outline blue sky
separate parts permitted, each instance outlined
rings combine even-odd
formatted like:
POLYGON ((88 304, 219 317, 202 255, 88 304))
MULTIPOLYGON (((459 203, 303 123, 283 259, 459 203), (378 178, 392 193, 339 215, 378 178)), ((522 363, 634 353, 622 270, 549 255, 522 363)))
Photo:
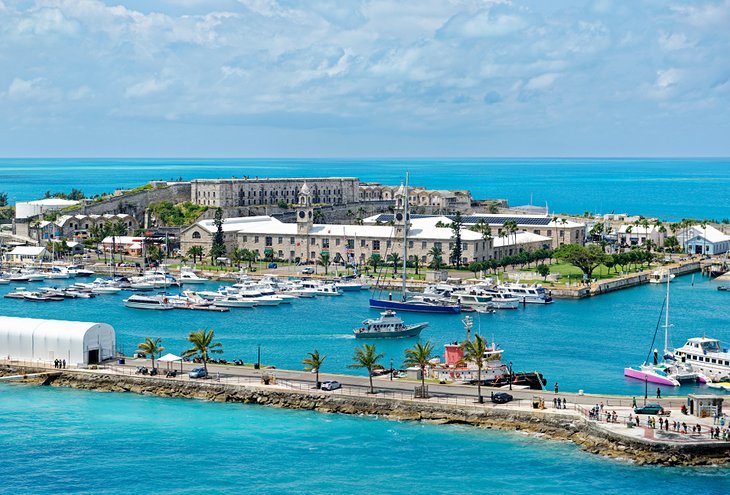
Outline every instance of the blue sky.
POLYGON ((635 0, 631 1, 339 0, 0 0, 0 156, 685 156, 730 156, 730 0, 694 1, 635 0))

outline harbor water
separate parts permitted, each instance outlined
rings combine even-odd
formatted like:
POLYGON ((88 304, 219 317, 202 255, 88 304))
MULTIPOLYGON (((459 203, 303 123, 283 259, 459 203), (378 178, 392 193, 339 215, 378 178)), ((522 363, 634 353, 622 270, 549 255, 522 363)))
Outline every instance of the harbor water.
POLYGON ((279 409, 250 405, 209 403, 199 401, 3 384, 0 388, 0 448, 5 457, 0 465, 0 494, 109 494, 122 492, 179 494, 256 493, 260 495, 290 493, 357 495, 367 492, 390 494, 455 492, 474 494, 512 493, 625 495, 640 487, 665 487, 674 493, 723 494, 730 488, 730 468, 689 468, 640 467, 583 453, 571 443, 551 442, 517 433, 498 432, 462 426, 437 425, 279 409))
POLYGON ((672 221, 684 218, 721 220, 730 217, 730 162, 726 159, 661 158, 643 159, 557 158, 499 159, 95 159, 0 159, 0 190, 8 193, 10 202, 38 199, 47 190, 68 192, 75 187, 90 195, 138 186, 152 180, 241 177, 283 177, 348 176, 395 186, 402 181, 406 169, 410 170, 412 184, 435 189, 469 189, 475 198, 505 198, 513 205, 534 204, 540 206, 547 204, 551 212, 581 214, 586 211, 597 213, 624 213, 657 217, 672 221), (697 201, 697 198, 712 198, 712 201, 697 201))
MULTIPOLYGON (((105 322, 116 328, 118 349, 130 356, 145 337, 160 337, 167 351, 178 354, 187 348, 185 338, 191 330, 212 328, 223 347, 225 360, 241 359, 248 363, 256 362, 259 345, 262 363, 288 369, 303 369, 302 358, 315 349, 328 356, 322 371, 341 373, 363 373, 349 368, 355 347, 363 343, 355 338, 351 329, 361 326, 362 320, 378 316, 378 310, 368 308, 369 291, 345 292, 343 296, 295 300, 292 304, 250 309, 234 309, 225 313, 178 310, 168 311, 139 310, 124 307, 123 300, 129 293, 98 296, 94 299, 71 299, 58 302, 37 302, 0 298, 0 315, 105 322)), ((547 377, 549 389, 557 381, 562 391, 629 394, 644 397, 645 383, 623 377, 623 367, 639 365, 649 355, 657 323, 664 324, 663 305, 665 286, 645 285, 583 300, 559 300, 549 305, 528 305, 515 310, 500 310, 493 314, 470 313, 474 320, 473 330, 505 349, 505 360, 512 361, 515 371, 540 371, 547 377)), ((720 339, 727 348, 730 332, 726 323, 730 317, 730 293, 715 290, 718 284, 696 274, 676 278, 672 283, 670 334, 672 343, 679 348, 688 337, 705 335, 720 339)), ((401 367, 404 349, 419 341, 433 341, 438 354, 443 354, 443 345, 466 338, 462 322, 465 315, 444 315, 398 313, 407 323, 430 322, 418 338, 412 338, 372 341, 385 356, 381 364, 389 368, 391 358, 396 367, 401 367)), ((660 327, 654 347, 663 350, 663 331, 660 327)), ((10 291, 15 285, 0 286, 0 296, 10 291)), ((24 284, 28 287, 50 285, 48 281, 24 284)), ((674 387, 663 390, 664 396, 676 393, 674 387)), ((682 392, 695 391, 695 386, 682 386, 682 392)))

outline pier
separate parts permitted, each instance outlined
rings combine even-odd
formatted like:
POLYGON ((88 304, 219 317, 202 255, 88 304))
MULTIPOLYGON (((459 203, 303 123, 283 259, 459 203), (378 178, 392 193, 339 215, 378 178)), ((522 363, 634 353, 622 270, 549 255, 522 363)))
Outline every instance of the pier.
MULTIPOLYGON (((343 388, 333 391, 316 390, 312 373, 289 370, 248 368, 239 366, 209 365, 209 379, 189 379, 186 373, 194 364, 185 362, 182 374, 175 377, 153 376, 136 374, 137 366, 149 366, 149 360, 129 360, 126 365, 109 365, 49 372, 37 363, 0 361, 0 377, 24 377, 27 383, 103 391, 130 392, 163 397, 193 398, 219 402, 235 402, 333 413, 374 415, 390 419, 428 421, 447 424, 456 423, 485 428, 521 431, 576 443, 588 452, 627 460, 638 464, 683 465, 723 464, 730 461, 730 441, 716 438, 708 432, 713 425, 713 418, 699 418, 680 413, 680 408, 687 403, 687 398, 679 396, 647 401, 661 404, 670 414, 667 418, 673 427, 666 430, 650 425, 647 415, 641 415, 637 426, 632 409, 633 397, 600 394, 556 393, 551 391, 511 390, 514 400, 506 404, 493 404, 490 400, 491 392, 507 390, 482 387, 484 403, 477 402, 477 388, 473 386, 428 384, 428 398, 417 398, 415 392, 420 382, 375 378, 375 394, 369 394, 368 377, 320 373, 320 380, 338 380, 343 388), (693 431, 674 430, 674 421, 688 425, 693 431), (565 399, 565 406, 557 407, 554 398, 565 399), (600 408, 600 415, 590 414, 593 408, 600 408), (701 429, 695 432, 694 425, 701 425, 701 429)), ((636 397, 637 402, 643 402, 643 397, 636 397)))

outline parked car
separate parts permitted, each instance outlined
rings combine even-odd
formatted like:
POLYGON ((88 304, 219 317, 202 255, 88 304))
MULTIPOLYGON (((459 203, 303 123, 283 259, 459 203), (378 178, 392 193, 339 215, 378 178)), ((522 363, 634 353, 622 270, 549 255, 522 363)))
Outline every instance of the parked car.
POLYGON ((492 393, 491 400, 492 402, 498 404, 504 404, 509 402, 513 400, 513 396, 507 393, 503 392, 498 392, 493 394, 492 393))
POLYGON ((192 378, 203 378, 207 376, 208 374, 205 368, 203 367, 197 367, 195 368, 189 372, 189 377, 192 378))
POLYGON ((656 404, 647 404, 640 407, 635 407, 634 410, 635 414, 661 415, 665 414, 664 413, 664 409, 662 405, 656 404))
POLYGON ((321 389, 323 390, 330 391, 335 390, 341 388, 341 384, 337 381, 333 380, 326 380, 321 383, 321 389))
POLYGON ((307 266, 307 267, 302 268, 301 273, 304 274, 312 274, 314 273, 314 269, 310 267, 307 266))

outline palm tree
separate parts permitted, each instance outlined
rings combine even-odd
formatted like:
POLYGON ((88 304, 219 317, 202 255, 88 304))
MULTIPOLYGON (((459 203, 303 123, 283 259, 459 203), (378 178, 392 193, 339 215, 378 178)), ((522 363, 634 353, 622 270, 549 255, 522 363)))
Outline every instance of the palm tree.
POLYGON ((477 387, 478 385, 478 402, 483 404, 483 398, 481 392, 481 373, 485 363, 485 359, 484 356, 487 349, 487 345, 485 340, 480 334, 475 334, 474 340, 467 340, 462 345, 464 352, 463 360, 472 362, 477 366, 478 374, 477 387))
POLYGON ((409 260, 414 268, 415 268, 415 274, 418 275, 419 273, 420 262, 420 258, 416 255, 409 255, 409 260))
POLYGON ((421 372, 421 380, 422 384, 421 393, 421 398, 427 398, 427 395, 425 391, 425 369, 430 364, 430 360, 434 358, 433 352, 434 348, 433 344, 429 341, 424 344, 418 343, 412 348, 405 349, 405 355, 404 366, 408 367, 415 366, 420 368, 421 372))
POLYGON ((203 258, 205 254, 202 246, 193 246, 188 249, 187 255, 193 258, 193 263, 195 264, 198 258, 202 261, 203 258))
POLYGON ((160 345, 161 341, 161 338, 157 338, 153 339, 148 337, 145 341, 138 344, 137 352, 141 352, 147 355, 151 355, 152 363, 152 368, 156 367, 155 366, 155 358, 157 354, 159 354, 166 349, 160 345))
POLYGON ((376 348, 374 344, 363 344, 363 347, 357 347, 354 353, 353 360, 354 362, 347 367, 354 368, 364 368, 368 370, 370 389, 370 393, 374 395, 374 391, 372 377, 372 371, 376 366, 378 361, 384 357, 384 353, 377 353, 376 348))
POLYGON ((431 267, 435 270, 440 270, 443 265, 442 250, 434 245, 429 252, 429 254, 432 258, 431 267))
POLYGON ((398 253, 392 253, 387 256, 387 261, 393 264, 393 274, 396 275, 398 270, 398 266, 402 261, 402 259, 398 253))
POLYGON ((200 329, 195 331, 191 331, 186 339, 194 346, 183 352, 181 356, 186 357, 200 356, 203 362, 205 369, 207 373, 207 362, 209 358, 209 354, 219 354, 223 353, 221 342, 213 342, 214 332, 212 329, 207 330, 203 329, 200 329))
POLYGON ((303 364, 306 366, 305 371, 314 371, 316 375, 316 389, 320 389, 319 372, 321 367, 327 356, 323 356, 319 354, 318 350, 315 349, 313 352, 308 353, 307 357, 303 360, 303 364))
POLYGON ((329 274, 328 273, 328 269, 330 260, 330 255, 327 253, 321 253, 317 261, 317 264, 324 267, 325 271, 325 275, 329 274))

